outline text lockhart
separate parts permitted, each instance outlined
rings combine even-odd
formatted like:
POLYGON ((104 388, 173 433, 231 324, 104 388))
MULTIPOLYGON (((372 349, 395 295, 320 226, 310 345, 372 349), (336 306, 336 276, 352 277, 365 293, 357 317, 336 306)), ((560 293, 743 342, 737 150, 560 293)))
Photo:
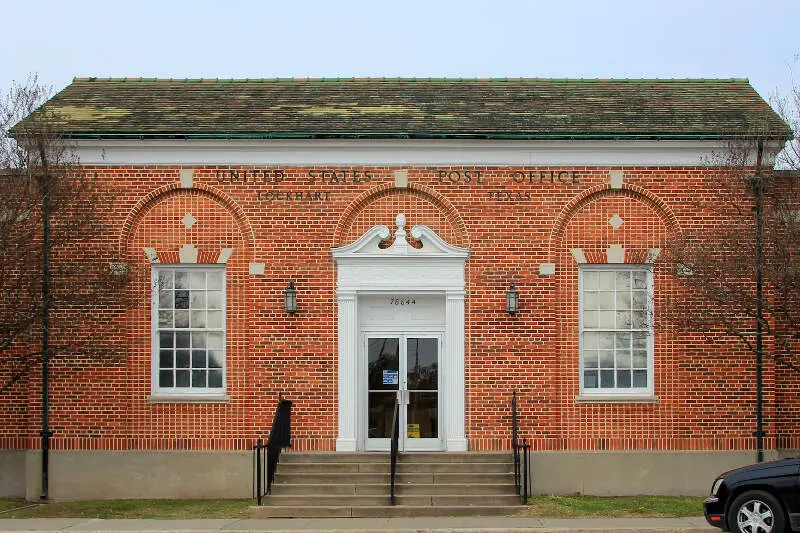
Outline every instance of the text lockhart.
POLYGON ((258 190, 256 192, 258 200, 271 202, 278 201, 290 202, 294 201, 307 202, 328 202, 330 199, 330 191, 311 190, 301 191, 292 191, 272 190, 264 191, 258 190))

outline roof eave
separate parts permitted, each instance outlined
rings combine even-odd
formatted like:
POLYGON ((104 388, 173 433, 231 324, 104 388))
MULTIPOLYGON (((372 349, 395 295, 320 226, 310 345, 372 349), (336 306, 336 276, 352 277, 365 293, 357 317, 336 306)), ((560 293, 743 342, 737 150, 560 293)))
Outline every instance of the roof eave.
MULTIPOLYGON (((171 139, 266 140, 297 139, 475 139, 498 140, 646 140, 673 140, 722 141, 753 137, 753 135, 710 133, 675 134, 669 133, 637 133, 633 134, 617 133, 529 133, 419 133, 391 132, 354 132, 332 133, 315 132, 303 133, 182 133, 175 132, 159 133, 112 132, 64 132, 59 135, 64 139, 79 140, 99 139, 118 140, 124 139, 155 140, 171 139)), ((777 141, 787 141, 793 137, 789 132, 776 132, 758 136, 766 140, 777 141)))

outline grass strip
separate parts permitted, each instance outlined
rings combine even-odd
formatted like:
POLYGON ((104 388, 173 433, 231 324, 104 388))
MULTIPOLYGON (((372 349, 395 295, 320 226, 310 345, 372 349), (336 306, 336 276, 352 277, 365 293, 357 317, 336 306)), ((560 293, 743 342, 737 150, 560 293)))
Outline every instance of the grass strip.
MULTIPOLYGON (((245 518, 249 517, 248 508, 256 502, 249 500, 103 500, 45 503, 32 508, 15 510, 1 514, 1 518, 88 518, 111 519, 166 519, 245 518)), ((16 499, 17 505, 8 504, 16 500, 0 500, 0 509, 18 507, 26 504, 16 499)))
POLYGON ((521 516, 552 518, 580 518, 603 517, 611 518, 634 517, 679 517, 703 515, 703 497, 677 496, 640 496, 604 497, 577 495, 537 495, 530 498, 528 507, 518 515, 521 516))
MULTIPOLYGON (((232 519, 249 517, 249 507, 256 503, 252 500, 103 500, 47 503, 23 509, 17 509, 30 504, 21 499, 0 499, 1 518, 88 518, 111 519, 200 519, 207 518, 232 519)), ((530 498, 528 506, 522 509, 516 516, 550 518, 581 518, 604 517, 610 518, 633 517, 670 517, 703 516, 702 497, 641 496, 619 497, 604 497, 573 495, 537 495, 530 498)))
POLYGON ((0 499, 0 513, 13 509, 25 506, 31 504, 22 499, 0 499))

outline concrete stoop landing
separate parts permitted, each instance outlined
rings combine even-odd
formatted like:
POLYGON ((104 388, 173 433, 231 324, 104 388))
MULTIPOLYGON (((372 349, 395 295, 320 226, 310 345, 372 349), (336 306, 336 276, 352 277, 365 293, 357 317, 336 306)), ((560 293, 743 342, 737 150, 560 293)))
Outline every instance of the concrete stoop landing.
POLYGON ((493 516, 514 514, 520 510, 521 502, 515 491, 513 461, 510 452, 502 453, 465 452, 461 453, 401 453, 398 460, 396 484, 396 505, 390 505, 390 466, 388 453, 300 453, 286 452, 281 457, 271 494, 263 500, 264 505, 251 507, 251 516, 264 518, 353 517, 381 518, 389 517, 442 516, 493 516))

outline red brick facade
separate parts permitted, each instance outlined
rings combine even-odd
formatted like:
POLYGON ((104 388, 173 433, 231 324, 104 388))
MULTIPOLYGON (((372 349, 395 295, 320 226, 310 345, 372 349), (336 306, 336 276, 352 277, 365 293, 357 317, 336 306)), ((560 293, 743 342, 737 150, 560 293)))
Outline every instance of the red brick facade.
MULTIPOLYGON (((293 401, 293 446, 299 450, 334 450, 337 433, 337 318, 336 271, 330 248, 352 243, 374 224, 392 226, 396 214, 405 213, 409 227, 424 223, 450 244, 471 249, 466 265, 465 382, 465 426, 469 450, 492 450, 509 448, 511 391, 519 393, 521 434, 538 450, 742 450, 754 448, 755 401, 753 356, 736 340, 721 338, 712 345, 699 335, 682 331, 662 317, 670 299, 679 296, 679 280, 665 264, 655 263, 654 398, 648 401, 579 400, 578 265, 571 249, 582 249, 588 263, 604 263, 610 245, 622 245, 627 263, 643 263, 650 249, 661 249, 681 231, 701 235, 725 221, 699 216, 689 200, 693 192, 715 187, 714 168, 492 167, 408 167, 408 187, 395 188, 395 167, 281 167, 277 183, 275 167, 194 167, 192 188, 180 187, 180 167, 94 167, 86 169, 117 196, 108 207, 104 246, 118 251, 107 261, 127 263, 133 281, 128 290, 139 304, 120 313, 94 309, 81 312, 94 315, 120 344, 115 358, 56 357, 52 365, 51 418, 53 449, 153 450, 243 450, 266 435, 279 391, 293 401), (188 243, 198 248, 198 263, 216 263, 225 247, 234 249, 227 263, 227 402, 151 402, 151 262, 142 250, 154 247, 162 264, 179 263, 179 249, 188 243), (291 316, 284 311, 282 291, 291 279, 298 289, 299 312, 291 316), (505 291, 512 280, 520 292, 520 311, 512 317, 505 313, 505 291), (611 187, 611 170, 624 171, 622 187, 611 187), (555 275, 540 275, 540 264, 555 264, 555 275), (265 274, 249 274, 251 263, 264 263, 265 274), (181 221, 188 212, 197 220, 190 228, 181 221), (616 228, 608 222, 616 215, 623 221, 616 228)), ((766 448, 800 448, 798 376, 766 364, 766 448)), ((0 448, 35 449, 39 446, 39 376, 34 372, 0 398, 0 448)), ((79 248, 70 261, 90 261, 79 248)))

